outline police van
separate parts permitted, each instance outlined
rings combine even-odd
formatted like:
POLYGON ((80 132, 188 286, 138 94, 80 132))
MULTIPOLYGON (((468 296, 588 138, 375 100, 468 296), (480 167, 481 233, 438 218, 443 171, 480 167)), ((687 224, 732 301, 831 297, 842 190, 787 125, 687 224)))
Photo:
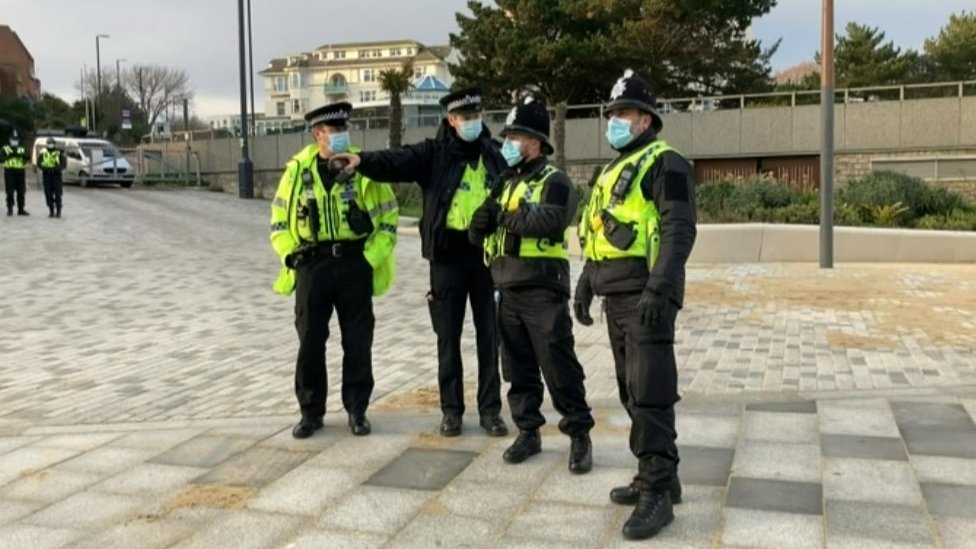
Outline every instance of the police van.
POLYGON ((65 155, 67 164, 61 179, 66 183, 77 183, 84 187, 90 183, 117 183, 126 188, 131 187, 135 178, 135 171, 126 159, 111 142, 102 139, 75 137, 54 136, 46 137, 42 136, 36 139, 32 151, 32 163, 36 166, 42 151, 46 148, 47 139, 54 139, 58 147, 65 155))

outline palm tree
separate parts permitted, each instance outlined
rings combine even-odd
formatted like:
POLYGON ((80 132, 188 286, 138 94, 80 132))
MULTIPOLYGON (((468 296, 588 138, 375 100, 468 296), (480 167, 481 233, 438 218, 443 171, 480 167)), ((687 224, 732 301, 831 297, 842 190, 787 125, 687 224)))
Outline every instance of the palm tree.
POLYGON ((411 61, 406 61, 400 69, 389 69, 381 71, 378 76, 381 89, 389 94, 390 99, 389 142, 390 147, 400 147, 403 133, 403 121, 402 96, 412 88, 413 69, 411 61))

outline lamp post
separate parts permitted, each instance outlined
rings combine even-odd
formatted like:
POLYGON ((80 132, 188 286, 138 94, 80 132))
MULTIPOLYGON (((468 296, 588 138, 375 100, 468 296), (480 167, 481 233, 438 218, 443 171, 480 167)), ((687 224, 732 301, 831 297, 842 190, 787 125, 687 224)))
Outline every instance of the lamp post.
POLYGON ((109 38, 110 36, 106 34, 97 34, 95 38, 96 46, 96 86, 93 104, 93 128, 97 135, 97 116, 95 112, 97 109, 102 90, 101 85, 100 62, 100 38, 109 38))
POLYGON ((821 97, 822 123, 821 179, 820 186, 821 203, 820 226, 820 269, 833 269, 833 165, 834 143, 834 0, 823 0, 822 11, 821 97))
POLYGON ((249 156, 248 146, 247 89, 246 59, 245 48, 245 25, 244 0, 238 0, 239 67, 240 92, 241 130, 241 158, 239 162, 239 198, 253 198, 253 165, 249 156))
POLYGON ((128 61, 124 58, 120 58, 115 60, 116 66, 116 73, 117 85, 120 90, 122 87, 120 72, 120 63, 128 61))

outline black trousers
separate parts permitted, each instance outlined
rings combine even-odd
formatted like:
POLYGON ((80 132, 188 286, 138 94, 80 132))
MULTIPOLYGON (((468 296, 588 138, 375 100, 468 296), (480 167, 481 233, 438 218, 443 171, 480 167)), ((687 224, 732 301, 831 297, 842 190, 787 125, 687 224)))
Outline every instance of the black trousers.
POLYGON ((61 211, 62 207, 62 200, 63 188, 61 171, 42 171, 42 180, 46 204, 49 210, 54 211, 61 211))
POLYGON ((351 256, 339 258, 316 256, 298 268, 296 286, 295 323, 300 343, 296 367, 295 390, 303 417, 322 417, 325 412, 327 389, 327 372, 325 358, 326 344, 329 334, 329 322, 334 308, 338 316, 343 351, 342 368, 342 400, 347 413, 365 414, 374 385, 371 356, 375 321, 372 306, 372 269, 360 252, 351 256))
POLYGON ((499 306, 499 328, 502 344, 502 368, 505 379, 511 383, 508 399, 514 422, 520 430, 535 430, 546 423, 540 411, 544 390, 544 380, 555 408, 563 417, 559 424, 560 431, 570 436, 580 436, 588 433, 595 424, 586 400, 583 369, 575 354, 571 320, 567 297, 549 288, 526 287, 502 290, 499 306))
POLYGON ((4 169, 5 192, 6 196, 6 204, 8 211, 13 209, 15 202, 15 194, 16 196, 16 203, 18 211, 25 209, 26 179, 26 175, 25 170, 9 169, 4 169))
POLYGON ((621 400, 632 420, 630 439, 631 450, 639 462, 639 470, 635 480, 638 487, 648 490, 666 490, 676 473, 679 460, 676 437, 674 405, 680 400, 677 387, 677 372, 674 351, 675 324, 678 308, 672 305, 662 322, 654 326, 641 325, 637 313, 638 293, 608 295, 606 300, 609 337, 614 358, 618 388, 621 400))
POLYGON ((461 338, 467 301, 470 300, 476 336, 476 346, 478 365, 477 405, 480 415, 495 415, 501 411, 500 382, 498 363, 498 344, 494 303, 494 292, 489 268, 485 266, 482 253, 472 252, 458 255, 447 261, 430 261, 430 292, 427 297, 433 330, 437 336, 438 366, 438 377, 441 407, 444 413, 463 414, 465 410, 463 391, 463 370, 461 350, 461 338))

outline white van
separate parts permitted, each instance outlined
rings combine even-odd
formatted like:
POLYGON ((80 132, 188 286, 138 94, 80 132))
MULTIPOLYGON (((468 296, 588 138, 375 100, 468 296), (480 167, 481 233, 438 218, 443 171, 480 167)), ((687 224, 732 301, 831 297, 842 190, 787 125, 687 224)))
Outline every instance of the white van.
POLYGON ((49 138, 54 139, 66 157, 67 165, 63 173, 63 181, 75 183, 85 186, 89 183, 117 183, 126 188, 131 187, 135 177, 135 171, 126 159, 110 142, 102 139, 55 136, 51 137, 38 137, 35 141, 32 152, 32 163, 36 167, 42 150, 46 148, 46 143, 49 138))

